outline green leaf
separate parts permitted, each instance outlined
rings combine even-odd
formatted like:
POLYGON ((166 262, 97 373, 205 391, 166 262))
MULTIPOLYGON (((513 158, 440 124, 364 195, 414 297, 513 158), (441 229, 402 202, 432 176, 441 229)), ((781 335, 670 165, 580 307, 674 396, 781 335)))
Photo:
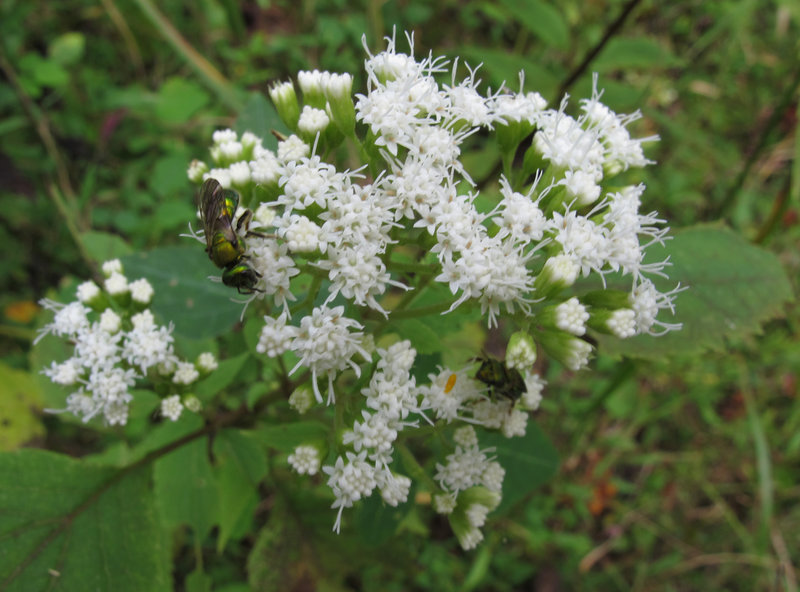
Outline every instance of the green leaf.
POLYGON ((143 467, 123 474, 115 469, 96 466, 64 456, 38 450, 27 449, 0 455, 0 536, 4 541, 0 555, 0 588, 7 591, 58 590, 112 590, 116 592, 163 591, 172 590, 168 554, 149 486, 150 472, 143 467))
POLYGON ((81 239, 84 246, 92 258, 100 263, 108 260, 122 257, 131 253, 132 249, 122 237, 110 233, 99 231, 88 231, 81 234, 81 239))
POLYGON ((283 452, 291 452, 299 445, 317 441, 326 441, 329 429, 326 425, 313 421, 286 423, 278 425, 263 425, 253 433, 263 444, 283 452))
POLYGON ((600 72, 625 68, 667 68, 681 66, 684 62, 677 57, 664 45, 650 38, 626 38, 616 37, 611 39, 598 57, 593 63, 592 68, 600 72))
POLYGON ((188 121, 196 112, 209 103, 210 98, 207 92, 199 85, 189 80, 176 77, 172 77, 165 82, 159 90, 155 111, 156 115, 165 123, 178 124, 188 121))
POLYGON ((158 159, 148 177, 148 184, 152 194, 158 196, 163 200, 161 204, 181 204, 192 210, 184 217, 181 227, 185 228, 188 221, 195 221, 194 191, 188 187, 186 174, 188 163, 191 158, 187 152, 179 150, 170 153, 158 159))
POLYGON ((726 338, 742 337, 756 333, 765 321, 783 315, 783 305, 793 298, 790 282, 777 257, 768 251, 752 245, 729 229, 719 226, 700 225, 676 232, 664 248, 654 245, 648 249, 648 260, 662 260, 669 254, 672 265, 666 269, 670 279, 654 278, 655 285, 661 291, 668 291, 677 285, 688 286, 688 290, 679 294, 675 300, 676 316, 671 317, 663 311, 659 316, 661 321, 683 323, 683 329, 659 337, 639 336, 624 341, 604 336, 599 337, 600 351, 606 354, 648 358, 657 358, 681 353, 700 352, 710 349, 723 349, 726 338))
POLYGON ((252 526, 251 519, 260 499, 258 488, 259 483, 266 475, 268 471, 264 446, 255 440, 250 433, 229 429, 222 431, 214 441, 215 471, 220 499, 220 507, 224 509, 220 514, 220 529, 217 541, 217 551, 221 552, 239 524, 244 522, 248 530, 252 526))
POLYGON ((50 44, 48 48, 48 54, 51 60, 65 66, 73 65, 79 62, 83 56, 85 48, 85 37, 82 33, 76 32, 69 32, 56 37, 50 44))
POLYGON ((566 49, 568 45, 568 27, 560 12, 549 4, 535 0, 502 0, 502 2, 522 25, 548 45, 560 49, 566 49))
POLYGON ((208 401, 232 383, 237 376, 242 367, 251 355, 247 352, 238 356, 219 362, 218 368, 195 386, 195 394, 204 401, 208 401))
POLYGON ((35 411, 41 408, 41 395, 36 380, 29 373, 10 367, 0 361, 0 383, 3 387, 3 394, 0 398, 0 450, 12 450, 37 437, 44 436, 45 431, 35 411))
MULTIPOLYGON (((263 592, 283 592, 289 590, 318 590, 315 574, 319 561, 311 544, 320 545, 321 541, 305 538, 305 531, 290 521, 293 513, 278 496, 276 500, 276 507, 270 512, 268 521, 259 532, 254 546, 247 560, 248 581, 252 590, 263 592)), ((326 586, 318 589, 336 590, 340 588, 326 586)))
MULTIPOLYGON (((171 528, 185 523, 191 527, 197 540, 203 540, 209 533, 213 525, 219 522, 219 502, 215 478, 208 455, 208 442, 203 438, 198 438, 180 447, 157 460, 154 464, 154 481, 158 508, 165 524, 171 528)), ((194 429, 193 422, 185 422, 187 434, 194 429)))
POLYGON ((239 319, 243 305, 230 301, 238 295, 235 290, 207 279, 209 275, 220 275, 221 271, 213 265, 205 254, 203 245, 193 242, 190 246, 166 247, 125 257, 123 261, 127 277, 132 280, 143 276, 149 280, 155 291, 151 309, 166 322, 174 322, 176 333, 192 339, 201 339, 218 336, 229 331, 239 319))
POLYGON ((386 504, 378 492, 374 492, 371 496, 357 504, 353 511, 352 522, 354 527, 358 533, 363 544, 371 548, 382 544, 389 540, 398 530, 400 524, 409 510, 403 505, 395 507, 386 504))
POLYGON ((188 203, 174 200, 170 200, 159 203, 153 215, 152 222, 152 226, 159 230, 174 229, 176 228, 182 230, 186 228, 187 220, 192 220, 196 211, 194 207, 188 203))
POLYGON ((273 150, 277 150, 277 140, 271 130, 288 133, 287 129, 280 119, 272 103, 267 100, 263 93, 251 93, 234 126, 235 131, 241 134, 248 130, 262 138, 264 147, 273 150))
POLYGON ((528 422, 525 436, 518 438, 507 438, 496 432, 482 432, 479 436, 481 447, 495 447, 498 460, 506 472, 503 484, 503 498, 498 509, 499 512, 505 511, 532 491, 546 483, 556 474, 559 464, 557 452, 550 441, 535 422, 532 420, 528 422))
POLYGON ((408 339, 419 354, 429 354, 441 352, 440 334, 435 331, 423 321, 416 319, 403 319, 390 324, 390 331, 397 333, 402 339, 408 339))

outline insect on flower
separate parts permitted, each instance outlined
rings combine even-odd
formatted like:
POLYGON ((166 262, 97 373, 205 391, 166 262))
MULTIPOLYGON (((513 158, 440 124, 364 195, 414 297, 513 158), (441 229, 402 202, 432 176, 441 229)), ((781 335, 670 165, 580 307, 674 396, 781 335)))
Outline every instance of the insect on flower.
POLYGON ((254 214, 248 209, 240 216, 234 228, 233 222, 239 201, 239 194, 232 190, 224 189, 216 179, 208 178, 202 186, 197 200, 207 245, 205 250, 213 263, 218 267, 223 269, 222 281, 226 286, 235 287, 240 294, 251 294, 260 290, 255 287, 261 276, 246 260, 243 236, 265 236, 249 230, 249 224, 254 214))
POLYGON ((517 369, 512 367, 510 368, 503 362, 485 355, 484 357, 475 358, 473 361, 482 362, 475 375, 475 379, 483 383, 489 387, 490 395, 494 398, 501 396, 515 402, 527 391, 523 377, 517 369))

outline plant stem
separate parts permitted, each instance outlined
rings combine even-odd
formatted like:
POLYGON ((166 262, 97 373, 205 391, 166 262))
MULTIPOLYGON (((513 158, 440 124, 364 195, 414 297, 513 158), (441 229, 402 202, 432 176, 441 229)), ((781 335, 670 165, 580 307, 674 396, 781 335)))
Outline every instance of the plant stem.
POLYGON ((148 0, 134 0, 155 27, 160 34, 186 61, 200 76, 211 89, 215 91, 223 102, 234 111, 239 111, 242 107, 243 103, 239 95, 229 81, 214 66, 192 47, 167 18, 148 0))

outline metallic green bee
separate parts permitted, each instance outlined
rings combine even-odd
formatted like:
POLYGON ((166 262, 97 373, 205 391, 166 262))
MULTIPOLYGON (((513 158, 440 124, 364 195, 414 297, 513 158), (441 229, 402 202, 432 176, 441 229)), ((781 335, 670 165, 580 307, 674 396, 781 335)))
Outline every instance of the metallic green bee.
POLYGON ((494 398, 501 396, 506 398, 514 402, 518 400, 527 390, 523 377, 517 369, 507 367, 505 363, 493 358, 487 356, 480 358, 475 358, 475 361, 482 362, 475 375, 475 379, 483 383, 489 387, 490 395, 494 398))
POLYGON ((240 197, 235 191, 224 189, 216 179, 209 178, 202 185, 198 200, 198 204, 207 245, 206 252, 215 265, 223 269, 222 280, 226 286, 235 287, 240 294, 251 294, 260 290, 255 287, 261 275, 249 265, 246 260, 244 240, 241 235, 250 236, 264 236, 248 230, 253 214, 249 209, 240 217, 234 230, 233 222, 240 197))

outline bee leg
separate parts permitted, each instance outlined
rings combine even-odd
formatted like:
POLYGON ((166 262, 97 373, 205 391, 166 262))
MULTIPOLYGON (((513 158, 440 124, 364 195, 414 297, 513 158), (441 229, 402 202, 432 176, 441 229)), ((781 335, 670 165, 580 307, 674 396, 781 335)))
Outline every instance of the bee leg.
POLYGON ((253 212, 249 209, 245 209, 244 211, 237 221, 236 230, 238 234, 249 234, 249 226, 253 218, 253 212))

